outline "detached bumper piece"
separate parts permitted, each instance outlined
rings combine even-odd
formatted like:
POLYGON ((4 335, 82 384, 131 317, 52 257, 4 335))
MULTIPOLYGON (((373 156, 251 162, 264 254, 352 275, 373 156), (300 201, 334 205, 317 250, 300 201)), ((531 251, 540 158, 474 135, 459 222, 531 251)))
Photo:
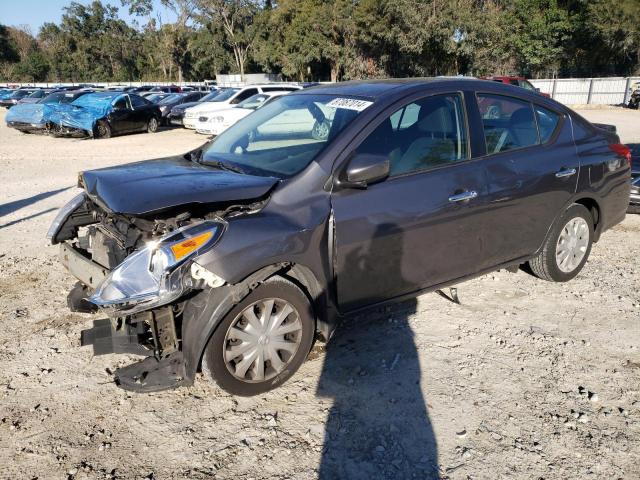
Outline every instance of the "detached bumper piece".
POLYGON ((81 332, 81 346, 92 345, 94 355, 102 355, 116 353, 132 354, 148 357, 138 362, 116 370, 115 383, 123 389, 142 393, 160 391, 191 384, 193 380, 187 378, 183 354, 178 348, 174 317, 171 308, 165 307, 151 311, 143 312, 127 319, 107 319, 95 320, 92 328, 81 332))
POLYGON ((115 381, 118 386, 126 390, 141 393, 155 392, 192 384, 192 381, 186 378, 186 371, 182 351, 177 351, 160 359, 153 357, 149 357, 140 362, 118 369, 115 373, 115 381))

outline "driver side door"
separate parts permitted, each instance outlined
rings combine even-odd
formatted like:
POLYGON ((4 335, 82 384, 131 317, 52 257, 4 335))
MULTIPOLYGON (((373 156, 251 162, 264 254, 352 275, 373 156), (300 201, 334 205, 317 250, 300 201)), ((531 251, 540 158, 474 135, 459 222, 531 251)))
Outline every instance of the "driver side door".
POLYGON ((408 294, 465 276, 479 270, 479 238, 483 229, 477 213, 482 209, 485 195, 485 176, 482 164, 471 159, 465 109, 461 92, 426 97, 410 102, 381 121, 378 125, 352 152, 351 158, 361 155, 377 155, 390 160, 390 176, 385 180, 362 189, 345 188, 332 192, 335 232, 335 264, 338 302, 342 311, 348 311, 408 294))

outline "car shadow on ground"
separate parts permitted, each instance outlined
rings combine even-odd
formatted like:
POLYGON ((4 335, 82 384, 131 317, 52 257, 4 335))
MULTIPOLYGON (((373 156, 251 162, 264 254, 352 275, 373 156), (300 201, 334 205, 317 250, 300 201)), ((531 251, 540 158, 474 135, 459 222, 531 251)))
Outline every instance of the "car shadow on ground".
MULTIPOLYGON (((421 384, 421 371, 416 343, 408 319, 416 312, 417 300, 412 300, 345 319, 335 333, 328 346, 316 395, 333 400, 326 425, 319 478, 323 480, 346 478, 352 479, 409 478, 416 476, 423 479, 439 478, 437 446, 421 384)), ((373 251, 386 251, 393 257, 388 264, 396 267, 389 270, 387 280, 408 284, 402 275, 402 242, 397 241, 399 230, 393 225, 382 225, 371 240, 378 243, 373 251)), ((368 264, 378 260, 358 250, 349 255, 346 266, 359 269, 354 278, 365 279, 369 271, 368 264)))
POLYGON ((72 188, 71 186, 62 188, 34 195, 26 198, 3 204, 0 204, 0 217, 5 216, 16 211, 40 201, 72 188))

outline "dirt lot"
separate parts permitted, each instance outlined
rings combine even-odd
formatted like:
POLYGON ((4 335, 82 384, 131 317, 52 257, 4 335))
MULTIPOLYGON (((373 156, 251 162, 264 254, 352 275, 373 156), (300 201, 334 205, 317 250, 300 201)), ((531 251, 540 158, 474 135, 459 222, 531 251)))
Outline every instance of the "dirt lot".
MULTIPOLYGON (((73 196, 77 171, 187 151, 204 140, 190 131, 174 130, 102 140, 68 140, 22 135, 5 127, 4 113, 0 114, 0 466, 0 478, 107 478, 334 479, 340 465, 343 478, 451 478, 638 479, 640 470, 640 216, 630 216, 595 245, 583 274, 568 284, 544 283, 524 273, 499 272, 459 285, 460 307, 435 294, 344 322, 326 352, 307 362, 294 378, 278 390, 249 399, 231 397, 199 376, 194 386, 164 393, 137 395, 120 390, 111 381, 111 371, 131 360, 121 356, 92 357, 91 349, 79 348, 79 332, 91 324, 91 316, 68 313, 64 297, 74 281, 56 261, 56 248, 47 245, 44 236, 56 210, 73 196)), ((640 143, 640 112, 603 110, 583 112, 593 121, 617 123, 624 142, 640 143)))

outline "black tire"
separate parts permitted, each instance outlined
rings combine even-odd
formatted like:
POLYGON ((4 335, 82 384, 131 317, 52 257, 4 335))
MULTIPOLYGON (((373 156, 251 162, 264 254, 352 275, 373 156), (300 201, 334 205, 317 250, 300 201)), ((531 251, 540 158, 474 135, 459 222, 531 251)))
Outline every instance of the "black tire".
POLYGON ((147 125, 146 131, 149 133, 156 133, 158 129, 159 123, 158 119, 155 117, 151 117, 148 122, 147 125))
POLYGON ((640 214, 640 205, 629 205, 627 211, 627 213, 634 214, 640 214))
POLYGON ((594 234, 593 217, 587 208, 578 204, 572 204, 564 213, 556 223, 547 238, 539 254, 533 259, 528 262, 531 270, 538 278, 549 281, 558 282, 565 282, 571 280, 580 272, 587 261, 591 250, 594 234), (578 218, 582 218, 587 224, 589 237, 587 240, 586 250, 582 259, 571 271, 563 271, 558 264, 556 250, 561 233, 570 222, 578 218))
POLYGON ((228 393, 240 396, 254 396, 276 388, 289 379, 300 367, 308 356, 313 344, 315 329, 315 318, 310 301, 301 289, 291 282, 281 277, 272 277, 254 290, 233 308, 229 312, 220 323, 209 340, 204 352, 202 363, 202 370, 206 375, 228 393), (300 332, 300 341, 296 351, 289 359, 285 361, 286 365, 277 375, 264 381, 243 381, 230 372, 224 357, 224 353, 227 347, 227 333, 244 311, 264 299, 277 299, 287 302, 295 309, 302 325, 300 332))
POLYGON ((94 137, 100 139, 106 139, 110 138, 112 133, 111 128, 109 124, 106 120, 101 120, 96 123, 94 137))

